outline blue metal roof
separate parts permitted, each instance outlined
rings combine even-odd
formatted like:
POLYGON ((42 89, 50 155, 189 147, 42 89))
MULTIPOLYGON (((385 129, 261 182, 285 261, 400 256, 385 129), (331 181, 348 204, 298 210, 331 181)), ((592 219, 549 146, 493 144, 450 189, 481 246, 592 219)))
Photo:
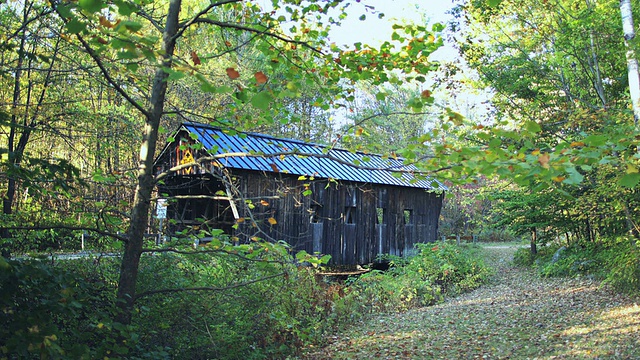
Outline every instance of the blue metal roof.
POLYGON ((326 146, 288 139, 282 139, 260 134, 226 132, 220 129, 207 125, 194 123, 185 123, 181 128, 191 133, 197 135, 197 139, 211 155, 220 155, 232 153, 259 154, 264 156, 231 156, 220 159, 221 165, 230 168, 302 175, 365 183, 370 183, 429 189, 439 189, 448 190, 445 186, 434 178, 416 179, 409 173, 403 173, 401 177, 397 177, 392 170, 410 171, 417 169, 413 166, 407 166, 403 165, 402 159, 385 158, 379 155, 369 154, 332 148, 326 146), (282 153, 296 153, 277 156, 282 153))

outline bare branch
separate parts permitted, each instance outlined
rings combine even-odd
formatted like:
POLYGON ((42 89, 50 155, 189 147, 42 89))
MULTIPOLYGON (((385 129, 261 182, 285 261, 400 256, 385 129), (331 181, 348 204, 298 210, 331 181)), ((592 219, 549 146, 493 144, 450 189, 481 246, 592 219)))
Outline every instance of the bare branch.
POLYGON ((61 229, 79 231, 88 231, 96 233, 105 236, 111 237, 124 242, 128 241, 127 237, 119 234, 115 234, 111 232, 96 228, 78 226, 56 225, 36 225, 32 226, 3 226, 3 228, 10 230, 38 230, 61 229))
POLYGON ((197 22, 212 9, 219 6, 227 4, 241 2, 241 0, 223 0, 218 2, 210 4, 193 17, 193 18, 180 26, 180 30, 175 34, 174 39, 178 38, 192 25, 197 22))
POLYGON ((209 254, 216 254, 214 253, 229 255, 239 258, 243 260, 254 262, 266 263, 279 264, 285 264, 286 262, 275 260, 271 260, 248 258, 242 255, 228 250, 222 249, 212 249, 191 251, 184 250, 180 250, 173 248, 162 248, 158 249, 150 248, 143 248, 141 252, 144 253, 173 253, 186 255, 209 254))
POLYGON ((89 55, 94 61, 98 66, 103 75, 109 84, 123 97, 134 107, 139 111, 146 117, 149 117, 148 111, 140 104, 127 93, 111 75, 102 61, 98 55, 88 43, 84 39, 80 34, 76 34, 77 37, 89 55))
POLYGON ((249 281, 234 284, 229 286, 223 287, 201 287, 183 288, 165 289, 153 290, 140 293, 135 296, 135 301, 143 297, 154 295, 171 293, 184 292, 207 291, 225 291, 246 286, 278 277, 285 276, 286 272, 282 272, 276 274, 249 281))
POLYGON ((193 23, 204 23, 218 26, 222 28, 230 28, 238 30, 246 31, 252 33, 260 35, 265 35, 285 42, 303 46, 319 54, 324 55, 324 53, 319 49, 312 46, 306 41, 294 40, 278 34, 270 32, 266 29, 262 30, 242 25, 224 22, 219 21, 211 19, 199 18, 200 19, 195 19, 193 23))

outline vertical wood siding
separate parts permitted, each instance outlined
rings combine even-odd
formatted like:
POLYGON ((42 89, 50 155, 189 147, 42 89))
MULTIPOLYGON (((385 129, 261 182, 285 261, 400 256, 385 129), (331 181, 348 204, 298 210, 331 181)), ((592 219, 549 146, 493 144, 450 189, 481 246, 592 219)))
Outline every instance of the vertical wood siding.
MULTIPOLYGON (((229 203, 218 199, 179 200, 169 207, 169 215, 186 224, 195 223, 197 218, 213 218, 211 224, 216 224, 242 241, 254 236, 276 240, 284 240, 297 250, 332 255, 331 263, 338 265, 370 264, 381 253, 403 256, 412 252, 416 243, 436 241, 438 219, 440 215, 443 195, 417 188, 386 185, 340 182, 325 179, 305 180, 282 173, 270 173, 246 170, 229 169, 245 199, 251 203, 251 208, 238 199, 234 200, 241 216, 246 219, 234 230, 230 225, 234 220, 229 210, 229 203), (312 191, 310 195, 304 197, 303 193, 307 188, 312 191), (378 220, 379 213, 383 214, 381 224, 378 220), (270 218, 276 219, 276 223, 269 222, 270 218)), ((159 185, 159 192, 171 196, 188 194, 195 195, 211 195, 225 186, 215 177, 192 173, 172 177, 163 185, 159 185)), ((166 162, 174 161, 175 152, 167 152, 171 158, 166 162)))

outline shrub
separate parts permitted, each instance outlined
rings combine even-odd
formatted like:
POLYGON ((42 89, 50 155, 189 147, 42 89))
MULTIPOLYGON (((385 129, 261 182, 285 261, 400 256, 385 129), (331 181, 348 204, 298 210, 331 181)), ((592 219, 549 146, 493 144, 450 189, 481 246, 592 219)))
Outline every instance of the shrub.
POLYGON ((162 350, 142 351, 138 346, 138 337, 134 327, 128 327, 111 321, 115 310, 113 306, 113 288, 100 277, 98 273, 91 271, 92 265, 84 261, 55 264, 38 260, 18 261, 7 261, 0 256, 0 283, 3 290, 0 294, 0 321, 3 325, 0 329, 0 336, 3 340, 0 348, 3 358, 14 359, 32 359, 39 358, 62 359, 88 359, 127 355, 130 359, 145 358, 164 358, 167 353, 162 350))
POLYGON ((529 266, 533 265, 536 258, 531 252, 530 248, 518 248, 514 254, 513 263, 518 266, 529 266))
POLYGON ((534 258, 528 249, 519 249, 514 257, 514 262, 519 265, 533 265, 542 276, 564 277, 589 276, 603 280, 619 290, 629 292, 637 292, 640 288, 640 251, 630 238, 625 236, 611 239, 602 239, 599 243, 587 242, 575 243, 567 247, 561 247, 557 245, 552 245, 541 248, 534 258))
POLYGON ((482 242, 509 242, 516 241, 517 237, 510 231, 505 229, 500 229, 488 228, 483 230, 478 236, 478 240, 482 242))
MULTIPOLYGON (((89 358, 122 357, 130 358, 249 359, 285 358, 296 354, 305 344, 321 344, 328 334, 355 323, 367 316, 381 312, 395 312, 432 304, 441 300, 445 291, 462 291, 478 285, 489 271, 475 259, 476 247, 437 243, 421 246, 417 255, 408 259, 389 257, 393 266, 389 272, 373 271, 343 283, 326 283, 316 276, 313 269, 296 265, 285 249, 274 246, 268 253, 281 251, 279 255, 262 261, 248 260, 229 253, 182 254, 170 253, 143 256, 141 260, 138 294, 145 295, 138 299, 131 326, 113 323, 119 258, 99 258, 61 261, 54 264, 47 262, 2 262, 2 291, 0 298, 0 322, 11 325, 0 330, 0 338, 9 339, 0 349, 7 358, 89 358), (181 289, 186 291, 149 293, 158 289, 181 289)), ((251 249, 243 247, 237 255, 251 255, 251 249)))
POLYGON ((636 292, 640 291, 640 250, 637 244, 633 244, 628 237, 621 237, 612 242, 612 245, 605 250, 602 255, 603 260, 607 265, 608 270, 605 276, 605 282, 610 284, 615 288, 621 291, 628 292, 636 292))
POLYGON ((367 274, 361 276, 350 285, 347 297, 353 297, 353 304, 365 304, 357 311, 362 314, 405 311, 411 308, 430 305, 441 301, 446 293, 456 293, 473 289, 483 283, 489 277, 489 270, 478 257, 479 248, 471 245, 459 246, 442 242, 417 245, 418 255, 405 259, 390 256, 386 257, 391 266, 389 270, 384 272, 374 270, 367 274))

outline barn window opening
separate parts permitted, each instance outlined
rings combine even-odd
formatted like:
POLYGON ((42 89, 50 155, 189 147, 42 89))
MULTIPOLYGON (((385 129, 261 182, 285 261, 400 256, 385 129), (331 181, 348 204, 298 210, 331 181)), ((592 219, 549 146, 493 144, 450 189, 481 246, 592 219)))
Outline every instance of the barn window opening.
POLYGON ((320 216, 321 206, 316 204, 312 204, 310 207, 309 211, 310 215, 310 223, 321 223, 322 221, 320 216))
POLYGON ((412 224, 413 222, 412 210, 410 209, 405 209, 403 212, 403 217, 404 223, 405 225, 412 224))
POLYGON ((346 224, 355 224, 355 214, 356 210, 355 207, 347 206, 349 207, 345 207, 345 209, 344 220, 346 224))
POLYGON ((376 208, 376 224, 384 224, 385 222, 385 209, 383 208, 376 208))

